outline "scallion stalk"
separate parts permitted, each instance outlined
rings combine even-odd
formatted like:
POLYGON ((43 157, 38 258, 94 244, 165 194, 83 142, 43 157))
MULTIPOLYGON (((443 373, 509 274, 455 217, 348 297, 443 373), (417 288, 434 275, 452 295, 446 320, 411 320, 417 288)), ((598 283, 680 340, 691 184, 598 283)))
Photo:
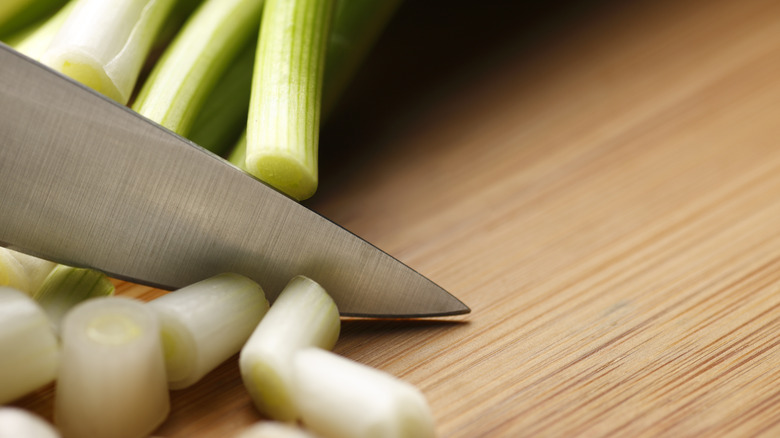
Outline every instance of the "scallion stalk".
POLYGON ((12 251, 0 246, 0 286, 6 286, 31 294, 31 290, 29 277, 24 267, 14 255, 12 251))
POLYGON ((40 59, 44 64, 123 104, 128 102, 150 48, 173 6, 174 0, 79 0, 40 59))
POLYGON ((269 421, 261 421, 243 430, 232 438, 317 438, 306 430, 288 423, 269 421))
POLYGON ((263 0, 206 0, 186 22, 155 66, 132 107, 135 111, 183 136, 187 136, 194 120, 205 99, 227 67, 237 56, 250 39, 256 35, 262 11, 263 0))
POLYGON ((334 14, 332 30, 329 37, 323 83, 323 114, 328 114, 332 109, 376 41, 400 5, 402 0, 338 0, 334 14))
MULTIPOLYGON (((241 134, 245 139, 245 134, 256 46, 256 39, 247 45, 230 65, 227 70, 206 99, 193 124, 188 138, 197 144, 219 155, 227 155, 231 150, 241 134)), ((241 167, 245 166, 242 160, 241 167)))
POLYGON ((291 280, 274 302, 241 351, 239 358, 239 365, 243 381, 258 410, 273 419, 283 421, 293 421, 298 418, 298 412, 294 405, 291 366, 292 355, 298 350, 306 347, 332 348, 338 337, 340 330, 340 320, 338 310, 332 299, 322 287, 311 279, 301 276, 297 276, 291 280))
POLYGON ((0 407, 0 438, 58 438, 61 436, 54 427, 41 417, 29 411, 20 408, 7 406, 8 407, 0 407))
POLYGON ((33 297, 37 293, 48 275, 57 267, 57 263, 35 257, 16 251, 10 250, 6 250, 16 259, 23 268, 28 281, 28 290, 24 291, 33 297))
POLYGON ((62 7, 53 15, 38 25, 21 35, 16 36, 13 40, 8 41, 9 45, 18 51, 33 59, 39 60, 44 52, 49 46, 69 15, 77 1, 73 0, 62 7))
POLYGON ((243 132, 240 136, 237 142, 230 153, 228 157, 228 161, 234 165, 245 171, 246 171, 246 155, 247 145, 246 132, 243 132))
POLYGON ((113 284, 105 274, 91 269, 77 268, 64 265, 57 265, 48 275, 33 296, 47 314, 55 330, 59 332, 61 322, 65 314, 78 304, 88 299, 113 295, 115 289, 113 284))
POLYGON ((8 403, 49 383, 55 379, 60 358, 60 352, 57 339, 44 312, 32 298, 23 292, 9 287, 0 287, 0 404, 8 403))
POLYGON ((422 393, 412 385, 386 373, 324 350, 313 348, 296 351, 293 360, 293 380, 296 405, 300 411, 303 424, 312 431, 326 438, 359 438, 366 437, 407 438, 426 438, 435 436, 434 421, 428 404, 422 393))
POLYGON ((3 40, 7 37, 24 29, 51 14, 64 4, 68 0, 3 0, 0 4, 0 36, 3 40))
POLYGON ((313 195, 318 185, 318 150, 322 80, 328 35, 335 0, 267 0, 263 14, 256 56, 248 120, 246 166, 250 173, 297 200, 303 200, 313 195))
POLYGON ((153 311, 141 301, 122 297, 104 297, 88 300, 76 306, 64 318, 62 328, 62 358, 57 383, 54 405, 54 421, 65 437, 116 438, 138 438, 147 436, 162 423, 169 413, 170 405, 158 321, 153 311))
POLYGON ((268 302, 261 287, 249 278, 236 274, 227 273, 218 275, 169 293, 149 302, 149 306, 156 312, 161 325, 161 333, 166 362, 168 384, 171 389, 181 389, 192 385, 230 357, 239 352, 268 309, 268 302))

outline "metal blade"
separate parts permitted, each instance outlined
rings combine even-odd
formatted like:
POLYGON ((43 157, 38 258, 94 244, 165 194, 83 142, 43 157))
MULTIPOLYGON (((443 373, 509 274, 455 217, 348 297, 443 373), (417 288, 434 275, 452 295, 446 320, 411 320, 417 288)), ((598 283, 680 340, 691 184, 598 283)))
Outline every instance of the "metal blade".
POLYGON ((163 288, 175 289, 222 272, 238 272, 256 280, 272 300, 293 276, 303 274, 320 283, 334 298, 343 315, 406 317, 461 314, 470 311, 464 304, 437 285, 385 253, 208 152, 131 111, 11 50, 0 44, 0 245, 68 265, 95 268, 115 277, 163 288))

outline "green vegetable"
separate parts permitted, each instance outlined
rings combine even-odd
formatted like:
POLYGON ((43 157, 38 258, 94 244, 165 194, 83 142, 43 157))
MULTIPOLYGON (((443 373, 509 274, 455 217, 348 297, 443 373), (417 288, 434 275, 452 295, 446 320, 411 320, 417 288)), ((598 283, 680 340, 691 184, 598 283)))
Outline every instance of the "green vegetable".
POLYGON ((119 297, 103 297, 85 301, 77 306, 64 317, 62 328, 62 357, 54 403, 54 422, 65 437, 82 438, 137 438, 146 437, 162 423, 169 413, 170 405, 158 322, 153 311, 140 301, 119 297))
POLYGON ((76 4, 47 49, 40 58, 43 63, 118 102, 127 104, 151 46, 172 8, 174 0, 77 0, 76 4))
POLYGON ((0 286, 6 286, 31 294, 30 280, 27 272, 24 267, 14 255, 12 251, 0 246, 0 286))
POLYGON ((316 191, 318 180, 318 147, 322 80, 327 39, 335 0, 267 0, 263 15, 254 70, 247 131, 246 167, 249 172, 297 200, 307 199, 316 191))
POLYGON ((42 20, 63 5, 68 0, 3 0, 0 4, 0 39, 5 41, 9 36, 18 32, 29 26, 33 25, 37 21, 42 20))
POLYGON ((329 37, 323 87, 323 114, 328 114, 332 109, 376 41, 400 5, 402 0, 338 0, 333 19, 333 27, 329 37))
POLYGON ((293 421, 298 418, 298 412, 294 404, 291 368, 292 355, 299 349, 310 347, 332 348, 338 337, 340 330, 340 320, 338 310, 332 299, 322 287, 312 280, 299 275, 291 280, 275 301, 240 352, 239 365, 243 381, 259 411, 275 420, 286 421, 293 421))
POLYGON ((68 3, 57 11, 54 15, 16 35, 6 42, 18 51, 34 59, 39 60, 44 51, 46 50, 65 21, 76 3, 75 0, 68 3))
POLYGON ((55 379, 60 358, 60 352, 57 339, 44 312, 32 298, 21 291, 8 287, 0 287, 0 404, 8 403, 49 383, 55 379))
POLYGON ((227 67, 238 55, 240 51, 257 32, 263 4, 263 0, 207 0, 192 15, 156 64, 133 106, 134 110, 175 132, 187 137, 194 120, 205 99, 227 67))
MULTIPOLYGON (((226 155, 232 149, 240 134, 245 138, 255 52, 257 43, 256 38, 247 44, 216 85, 205 101, 194 122, 188 138, 197 144, 219 155, 226 155)), ((242 158, 241 166, 245 165, 242 158)))
POLYGON ((64 315, 79 303, 88 299, 113 295, 115 290, 114 285, 106 275, 96 270, 57 265, 48 275, 33 296, 47 314, 53 326, 58 332, 64 315))
POLYGON ((268 309, 268 303, 260 286, 248 278, 235 274, 221 274, 164 295, 148 303, 155 312, 161 324, 161 333, 165 355, 168 384, 171 389, 181 389, 192 385, 227 359, 239 352, 268 309))
POLYGON ((434 423, 430 409, 425 398, 417 388, 388 374, 321 349, 312 348, 298 351, 294 354, 292 370, 295 399, 304 425, 322 437, 331 438, 351 438, 374 437, 397 438, 431 438, 435 436, 434 423))

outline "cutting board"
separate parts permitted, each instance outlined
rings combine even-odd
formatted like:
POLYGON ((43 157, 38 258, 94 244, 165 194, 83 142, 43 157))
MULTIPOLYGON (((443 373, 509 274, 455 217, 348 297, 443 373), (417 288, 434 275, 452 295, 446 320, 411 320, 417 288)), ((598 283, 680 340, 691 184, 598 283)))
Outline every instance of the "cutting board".
MULTIPOLYGON (((407 321, 345 320, 336 352, 414 383, 427 396, 441 437, 556 436, 780 436, 780 2, 769 0, 640 0, 636 1, 547 1, 505 5, 456 1, 407 2, 399 11, 341 105, 323 126, 321 189, 307 205, 394 255, 455 294, 471 307, 473 313, 461 317, 407 321)), ((225 437, 260 419, 243 388, 234 357, 192 388, 172 393, 173 413, 154 435, 168 437, 225 437)), ((53 388, 46 388, 16 403, 50 418, 53 388)), ((117 281, 119 294, 149 299, 164 292, 117 281)))

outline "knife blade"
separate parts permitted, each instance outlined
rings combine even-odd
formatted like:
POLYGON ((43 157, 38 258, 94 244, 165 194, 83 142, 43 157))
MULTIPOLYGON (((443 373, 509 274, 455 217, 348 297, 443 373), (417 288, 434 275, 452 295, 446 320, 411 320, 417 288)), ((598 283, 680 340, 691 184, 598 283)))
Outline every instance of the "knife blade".
POLYGON ((165 289, 175 289, 223 272, 241 273, 257 281, 272 301, 292 277, 301 273, 319 282, 333 297, 343 315, 378 317, 424 317, 469 313, 468 307, 438 285, 381 250, 204 149, 95 92, 0 44, 0 245, 63 264, 100 270, 115 278, 165 289))

